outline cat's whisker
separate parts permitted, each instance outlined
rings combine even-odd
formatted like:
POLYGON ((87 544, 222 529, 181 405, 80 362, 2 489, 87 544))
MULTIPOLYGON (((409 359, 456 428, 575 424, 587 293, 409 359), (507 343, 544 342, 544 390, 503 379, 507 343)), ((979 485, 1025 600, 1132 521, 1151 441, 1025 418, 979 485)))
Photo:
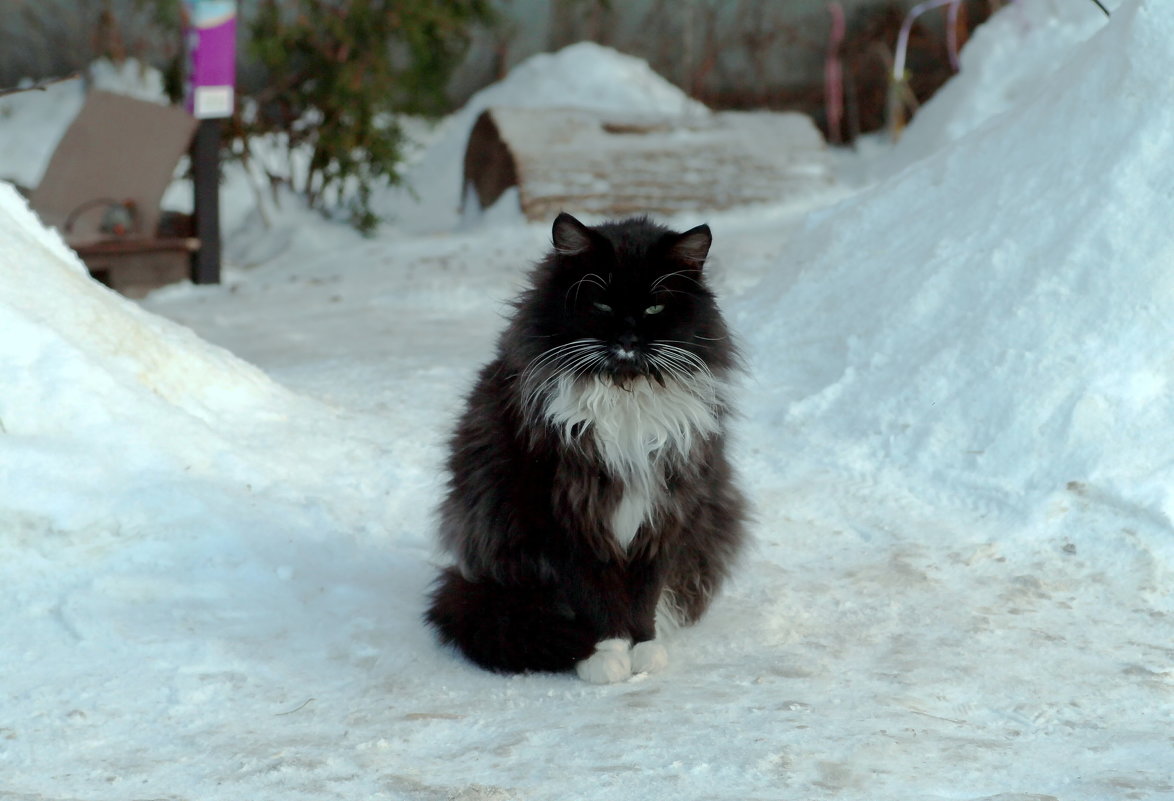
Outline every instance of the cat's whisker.
POLYGON ((679 381, 688 379, 691 375, 687 363, 669 354, 655 352, 649 356, 649 362, 679 381))
POLYGON ((526 414, 532 418, 540 418, 544 415, 538 413, 549 395, 558 391, 564 381, 568 381, 572 384, 576 382, 593 367, 605 361, 607 356, 606 352, 601 349, 595 352, 590 352, 579 355, 572 361, 561 366, 559 370, 553 372, 529 392, 524 403, 526 414))
POLYGON ((668 340, 663 342, 655 343, 656 346, 667 352, 673 353, 698 366, 698 368, 708 371, 708 366, 700 356, 686 349, 674 344, 668 344, 668 340))
POLYGON ((599 340, 591 339, 579 339, 545 351, 533 360, 527 366, 523 372, 523 375, 536 371, 545 365, 552 364, 573 353, 603 346, 599 340))
POLYGON ((600 341, 592 338, 580 338, 554 347, 542 352, 537 358, 539 359, 557 354, 564 351, 587 345, 597 344, 600 341))
MULTIPOLYGON (((689 375, 681 370, 679 367, 664 365, 661 368, 666 379, 670 380, 676 384, 692 389, 694 383, 689 375)), ((693 392, 693 394, 706 399, 706 393, 693 392)))
POLYGON ((606 353, 598 353, 580 360, 577 366, 573 370, 568 371, 573 380, 577 380, 585 374, 593 367, 606 361, 606 353))
POLYGON ((607 286, 602 277, 594 273, 589 273, 573 283, 568 289, 566 295, 570 295, 571 290, 575 290, 575 304, 578 305, 579 294, 581 286, 585 282, 598 287, 603 291, 606 291, 607 286))
POLYGON ((697 270, 680 270, 660 276, 651 285, 650 289, 655 290, 665 281, 676 276, 682 276, 697 285, 702 286, 701 282, 687 274, 691 272, 696 274, 697 270))
POLYGON ((599 355, 599 351, 595 349, 590 349, 575 353, 573 357, 561 364, 559 368, 560 373, 572 372, 585 362, 591 360, 599 355))
POLYGON ((709 402, 714 402, 717 397, 717 387, 719 382, 707 365, 698 356, 678 347, 661 343, 654 343, 652 350, 657 366, 669 373, 679 382, 696 394, 709 402))
POLYGON ((523 388, 523 407, 526 415, 533 415, 563 373, 571 370, 590 358, 603 358, 606 353, 604 343, 594 338, 583 338, 549 349, 533 359, 521 373, 518 378, 523 388), (536 378, 547 369, 551 374, 536 382, 536 378))
POLYGON ((591 363, 602 360, 607 352, 600 348, 577 353, 574 357, 561 366, 559 372, 568 372, 572 373, 578 370, 580 366, 586 363, 591 363))
POLYGON ((537 372, 546 367, 555 367, 575 358, 580 354, 592 352, 597 346, 589 344, 581 344, 573 347, 561 348, 540 358, 533 363, 527 372, 537 372))
POLYGON ((693 342, 682 340, 666 339, 657 340, 660 343, 668 343, 693 346, 709 349, 711 346, 700 343, 693 342))
POLYGON ((669 380, 678 383, 683 383, 681 371, 677 368, 665 363, 658 362, 651 365, 654 372, 653 378, 664 387, 669 380))
POLYGON ((686 372, 691 373, 700 372, 695 364, 677 354, 669 352, 659 354, 667 362, 676 365, 686 372))
POLYGON ((652 350, 676 361, 692 367, 693 371, 706 374, 712 380, 714 377, 708 365, 694 353, 674 345, 659 343, 654 343, 652 350))

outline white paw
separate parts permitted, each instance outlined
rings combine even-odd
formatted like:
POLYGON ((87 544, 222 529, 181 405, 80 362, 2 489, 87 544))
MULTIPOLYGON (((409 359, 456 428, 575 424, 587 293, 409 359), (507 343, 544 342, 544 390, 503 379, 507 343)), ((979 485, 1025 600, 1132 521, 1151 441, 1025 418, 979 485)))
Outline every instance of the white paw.
POLYGON ((644 641, 632 647, 630 655, 631 668, 633 673, 652 673, 664 669, 668 664, 668 654, 664 646, 655 641, 644 641))
POLYGON ((594 654, 576 664, 576 671, 579 677, 585 681, 596 684, 609 684, 625 680, 632 674, 632 665, 629 653, 629 641, 622 639, 610 639, 598 643, 594 654))

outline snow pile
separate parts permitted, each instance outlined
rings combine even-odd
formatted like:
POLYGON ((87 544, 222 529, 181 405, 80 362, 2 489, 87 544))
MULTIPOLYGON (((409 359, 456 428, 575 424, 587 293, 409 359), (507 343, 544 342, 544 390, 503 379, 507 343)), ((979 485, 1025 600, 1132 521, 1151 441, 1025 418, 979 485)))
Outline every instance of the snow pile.
POLYGON ((475 94, 459 113, 460 118, 471 123, 483 109, 496 105, 522 107, 574 107, 613 111, 646 111, 652 113, 706 113, 706 108, 651 69, 644 60, 592 42, 580 42, 568 46, 557 52, 536 54, 515 67, 503 80, 475 94))
POLYGON ((75 255, 52 233, 44 229, 10 184, 0 184, 0 314, 0 386, 0 449, 6 469, 0 471, 0 503, 6 514, 40 517, 59 530, 76 530, 100 522, 140 520, 145 528, 154 530, 162 507, 173 512, 202 503, 180 486, 222 482, 284 497, 309 497, 337 481, 344 486, 366 485, 353 473, 333 468, 329 482, 321 479, 319 457, 330 463, 343 455, 370 454, 370 436, 345 437, 348 422, 333 411, 288 392, 255 368, 222 349, 203 342, 189 330, 153 315, 90 279, 75 255), (306 449, 310 455, 289 465, 277 448, 282 443, 306 449))
POLYGON ((166 93, 164 77, 161 71, 134 58, 127 58, 118 63, 102 57, 89 66, 88 73, 92 88, 129 96, 138 99, 161 104, 169 104, 170 100, 166 93))
POLYGON ((503 80, 476 93, 462 109, 447 118, 426 151, 405 172, 405 186, 391 190, 376 203, 376 209, 398 227, 416 232, 450 231, 459 223, 464 155, 469 134, 480 113, 491 106, 538 108, 577 107, 595 110, 685 114, 704 114, 707 109, 651 70, 646 62, 589 41, 571 45, 556 53, 535 55, 515 67, 503 80))
POLYGON ((0 183, 0 275, 0 327, 6 332, 0 343, 0 414, 6 463, 22 463, 23 468, 0 473, 0 493, 6 507, 51 514, 57 527, 72 529, 119 509, 125 482, 139 487, 145 477, 207 477, 210 473, 231 474, 228 440, 262 420, 286 414, 291 398, 255 368, 198 340, 191 332, 149 314, 91 280, 74 254, 54 235, 43 229, 10 185, 0 183))
POLYGON ((975 129, 988 120, 1027 102, 1038 93, 1050 90, 1057 72, 1065 71, 1074 48, 1105 26, 1105 17, 1093 3, 1062 0, 1015 3, 977 28, 960 55, 960 74, 941 88, 916 114, 914 123, 903 134, 891 155, 885 158, 882 167, 892 171, 917 161, 975 129))
POLYGON ((40 181, 55 148, 70 123, 81 109, 84 98, 83 83, 80 78, 53 84, 40 91, 27 91, 0 98, 0 178, 27 187, 35 187, 40 181))
POLYGON ((1174 14, 1152 1, 1123 5, 1113 22, 1067 56, 1042 86, 995 119, 883 185, 827 212, 804 234, 789 260, 804 266, 797 278, 781 270, 763 282, 742 323, 752 332, 758 366, 778 388, 762 409, 801 442, 803 451, 850 470, 869 471, 883 465, 960 493, 985 493, 1015 508, 1038 509, 1043 500, 1069 487, 1087 486, 1168 523, 1174 513, 1174 364, 1168 347, 1174 318, 1174 250, 1165 213, 1174 165, 1164 154, 1174 149, 1174 107, 1156 101, 1174 87, 1174 14))

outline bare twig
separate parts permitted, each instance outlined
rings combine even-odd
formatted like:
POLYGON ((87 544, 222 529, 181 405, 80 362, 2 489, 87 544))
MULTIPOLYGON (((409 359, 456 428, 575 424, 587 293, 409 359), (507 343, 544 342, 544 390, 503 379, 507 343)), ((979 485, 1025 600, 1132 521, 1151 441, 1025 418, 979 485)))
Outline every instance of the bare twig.
POLYGON ((0 97, 26 92, 35 91, 45 91, 49 86, 78 78, 81 73, 75 72, 68 75, 61 77, 45 79, 27 87, 5 88, 0 88, 0 97))
POLYGON ((316 699, 311 697, 295 708, 284 712, 275 713, 275 716, 283 716, 290 715, 301 710, 316 699))

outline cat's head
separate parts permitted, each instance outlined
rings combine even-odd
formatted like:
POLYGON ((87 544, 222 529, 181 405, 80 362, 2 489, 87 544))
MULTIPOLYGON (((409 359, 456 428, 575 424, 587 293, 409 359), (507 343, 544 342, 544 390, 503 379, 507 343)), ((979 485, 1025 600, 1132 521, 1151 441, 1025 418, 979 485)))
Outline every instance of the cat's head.
POLYGON ((572 371, 578 377, 603 376, 620 385, 643 376, 658 382, 729 369, 735 359, 728 333, 703 273, 713 236, 705 224, 678 234, 641 216, 590 227, 564 212, 553 222, 553 250, 533 274, 533 287, 519 302, 530 365, 544 373, 572 371))

